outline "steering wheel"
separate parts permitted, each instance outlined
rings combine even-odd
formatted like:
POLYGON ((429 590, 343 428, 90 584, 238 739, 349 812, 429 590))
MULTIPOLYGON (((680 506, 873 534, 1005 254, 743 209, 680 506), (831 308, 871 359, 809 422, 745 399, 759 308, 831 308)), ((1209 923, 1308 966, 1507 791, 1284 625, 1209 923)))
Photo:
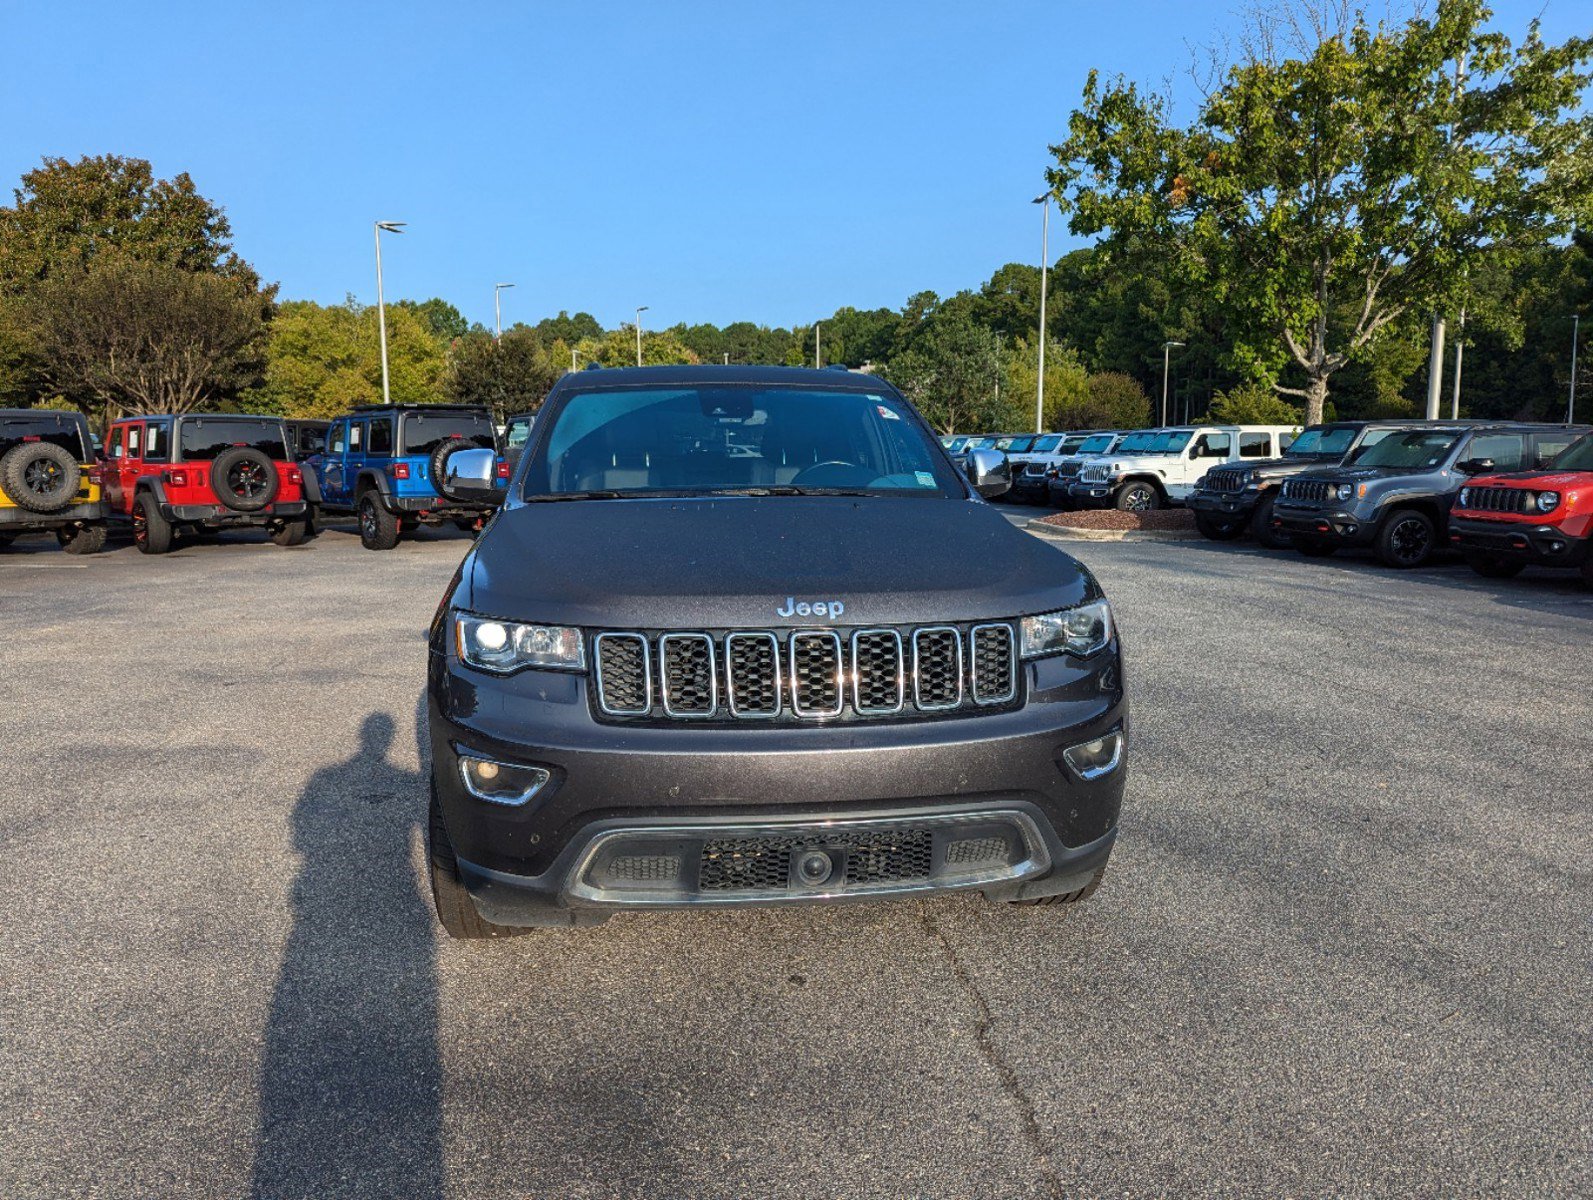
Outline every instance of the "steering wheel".
POLYGON ((791 486, 834 487, 860 487, 869 485, 877 476, 867 468, 839 460, 827 460, 802 469, 790 480, 791 486))

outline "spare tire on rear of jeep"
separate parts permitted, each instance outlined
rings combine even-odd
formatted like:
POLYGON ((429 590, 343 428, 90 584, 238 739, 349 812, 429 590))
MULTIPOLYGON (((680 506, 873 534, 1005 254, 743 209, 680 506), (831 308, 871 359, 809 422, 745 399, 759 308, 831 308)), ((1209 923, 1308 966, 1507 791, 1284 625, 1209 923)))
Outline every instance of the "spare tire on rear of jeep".
POLYGON ((70 453, 58 445, 44 441, 29 441, 13 446, 0 460, 0 488, 19 508, 42 514, 58 511, 69 506, 77 495, 81 482, 81 468, 70 453))
POLYGON ((472 499, 455 492, 447 486, 446 471, 448 460, 457 452, 469 449, 482 449, 473 442, 462 437, 455 436, 443 440, 432 452, 429 463, 432 482, 437 492, 445 498, 457 502, 465 503, 472 502, 472 499))
POLYGON ((269 456, 254 447, 236 446, 221 453, 212 464, 212 488, 223 505, 237 512, 247 513, 261 511, 276 499, 280 484, 275 464, 269 456))

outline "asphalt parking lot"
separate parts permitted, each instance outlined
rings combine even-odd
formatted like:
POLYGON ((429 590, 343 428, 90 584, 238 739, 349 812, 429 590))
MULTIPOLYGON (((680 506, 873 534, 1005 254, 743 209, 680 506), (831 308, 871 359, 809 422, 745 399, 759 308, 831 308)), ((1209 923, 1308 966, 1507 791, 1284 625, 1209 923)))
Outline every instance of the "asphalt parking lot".
POLYGON ((468 540, 450 531, 373 555, 336 530, 292 551, 241 535, 149 560, 126 548, 80 560, 33 541, 0 555, 0 834, 9 917, 0 933, 0 1193, 7 1197, 706 1196, 1586 1195, 1593 1187, 1593 819, 1593 592, 1546 572, 1496 584, 1451 564, 1414 573, 1203 543, 1078 545, 1114 600, 1129 651, 1134 760, 1121 840, 1102 891, 1076 912, 998 908, 967 896, 842 909, 621 916, 598 930, 545 932, 500 943, 448 944, 435 926, 420 872, 425 793, 416 724, 427 621, 468 540))

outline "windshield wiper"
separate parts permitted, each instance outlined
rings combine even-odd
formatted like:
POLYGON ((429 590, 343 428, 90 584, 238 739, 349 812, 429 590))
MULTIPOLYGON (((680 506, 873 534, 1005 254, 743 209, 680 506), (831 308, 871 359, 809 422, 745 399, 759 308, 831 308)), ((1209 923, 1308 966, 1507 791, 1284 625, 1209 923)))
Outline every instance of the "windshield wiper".
POLYGON ((808 487, 786 484, 782 485, 757 485, 744 487, 707 489, 699 494, 717 496, 881 496, 882 492, 856 488, 822 487, 808 487))
POLYGON ((612 490, 585 490, 532 495, 524 497, 526 503, 545 502, 618 499, 622 497, 622 493, 612 490))

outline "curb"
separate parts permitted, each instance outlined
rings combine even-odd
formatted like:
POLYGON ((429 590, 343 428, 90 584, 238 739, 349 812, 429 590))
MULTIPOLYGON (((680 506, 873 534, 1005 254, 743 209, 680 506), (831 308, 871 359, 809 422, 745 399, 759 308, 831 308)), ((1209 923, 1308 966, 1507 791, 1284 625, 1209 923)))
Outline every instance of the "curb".
POLYGON ((1201 540, 1202 536, 1197 530, 1102 530, 1075 528, 1045 523, 1043 519, 1037 518, 1027 523, 1027 530, 1037 535, 1065 540, 1101 542, 1146 541, 1174 542, 1179 541, 1201 540))

